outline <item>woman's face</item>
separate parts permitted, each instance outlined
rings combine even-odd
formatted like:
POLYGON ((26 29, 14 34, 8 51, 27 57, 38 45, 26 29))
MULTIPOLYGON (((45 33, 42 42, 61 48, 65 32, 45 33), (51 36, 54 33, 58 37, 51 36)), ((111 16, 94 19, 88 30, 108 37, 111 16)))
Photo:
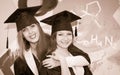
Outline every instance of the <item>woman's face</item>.
POLYGON ((71 31, 63 30, 61 31, 57 31, 56 39, 57 45, 58 46, 62 48, 68 48, 68 47, 72 42, 73 39, 72 36, 73 38, 72 33, 71 31))
POLYGON ((31 43, 36 43, 39 39, 40 34, 39 31, 37 24, 30 24, 32 25, 25 27, 27 28, 22 29, 23 33, 23 35, 27 41, 29 41, 31 43))

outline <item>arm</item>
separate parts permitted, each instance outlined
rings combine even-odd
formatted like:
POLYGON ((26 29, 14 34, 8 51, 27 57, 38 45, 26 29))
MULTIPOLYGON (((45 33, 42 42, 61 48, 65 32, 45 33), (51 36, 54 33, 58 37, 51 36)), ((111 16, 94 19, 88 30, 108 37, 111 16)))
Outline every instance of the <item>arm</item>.
POLYGON ((89 56, 91 60, 91 63, 97 62, 103 59, 103 58, 106 54, 105 55, 105 51, 101 50, 97 51, 88 53, 89 56))
MULTIPOLYGON (((89 55, 81 50, 75 46, 73 45, 69 46, 69 48, 68 51, 73 55, 73 57, 70 56, 70 57, 65 58, 66 59, 66 61, 69 67, 72 67, 72 66, 86 66, 86 65, 89 65, 92 62, 90 61, 89 55), (71 62, 72 60, 73 62, 71 62), (75 62, 75 63, 74 63, 75 62)), ((47 61, 47 64, 50 64, 52 67, 50 68, 57 67, 57 66, 60 66, 60 62, 55 60, 56 60, 50 59, 49 58, 43 61, 47 61)))
MULTIPOLYGON (((74 56, 70 57, 72 56, 65 57, 65 60, 68 66, 68 67, 79 66, 84 66, 89 65, 89 63, 84 57, 79 55, 80 56, 74 56)), ((50 69, 61 65, 60 62, 60 61, 49 58, 45 59, 43 62, 43 66, 45 64, 49 64, 47 65, 44 66, 47 67, 50 69)))
POLYGON ((58 65, 56 66, 55 64, 57 63, 58 64, 59 63, 60 68, 61 66, 61 75, 70 75, 70 72, 66 61, 65 57, 64 57, 60 55, 55 54, 55 56, 51 55, 46 56, 49 57, 49 58, 43 61, 44 68, 45 67, 47 67, 49 69, 53 68, 58 66, 58 65))
POLYGON ((79 55, 80 56, 72 56, 66 57, 66 61, 69 67, 78 66, 82 67, 83 66, 89 65, 89 63, 84 57, 79 55))
MULTIPOLYGON (((66 64, 67 62, 68 67, 77 66, 85 66, 91 64, 86 60, 87 59, 80 55, 76 56, 71 56, 73 57, 69 56, 65 58, 66 60, 66 64)), ((104 51, 98 51, 89 53, 88 54, 91 60, 91 63, 101 60, 105 54, 104 51)), ((46 63, 51 65, 53 66, 49 68, 51 68, 55 67, 60 66, 60 62, 58 60, 50 59, 52 58, 48 58, 43 61, 46 61, 49 63, 46 63)))
MULTIPOLYGON (((80 55, 77 56, 70 57, 66 57, 66 60, 69 67, 76 66, 85 66, 91 64, 86 60, 87 59, 80 55)), ((92 63, 102 60, 102 59, 105 54, 105 52, 101 50, 102 51, 99 51, 88 53, 89 59, 90 57, 91 63, 92 63)))
POLYGON ((61 66, 61 75, 70 75, 70 72, 65 58, 64 57, 59 59, 61 66))

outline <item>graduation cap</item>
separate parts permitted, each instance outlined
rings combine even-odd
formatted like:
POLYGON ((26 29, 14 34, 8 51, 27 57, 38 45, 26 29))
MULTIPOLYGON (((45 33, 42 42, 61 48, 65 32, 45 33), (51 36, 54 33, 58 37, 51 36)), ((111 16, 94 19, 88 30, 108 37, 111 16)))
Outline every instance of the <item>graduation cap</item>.
POLYGON ((13 14, 8 17, 8 19, 3 23, 16 23, 17 27, 17 31, 19 31, 24 28, 34 23, 38 23, 38 22, 35 18, 34 16, 37 11, 42 7, 40 6, 36 6, 34 7, 20 8, 19 8, 13 12, 13 14))
MULTIPOLYGON (((37 6, 35 7, 21 8, 19 8, 14 11, 12 15, 10 15, 4 23, 16 23, 17 27, 17 31, 19 31, 24 28, 34 23, 38 23, 38 22, 35 18, 34 16, 37 11, 41 8, 41 6, 37 6)), ((8 39, 8 35, 7 37, 6 48, 8 48, 8 41, 9 43, 8 39)), ((7 33, 8 33, 8 32, 7 31, 7 33)))
MULTIPOLYGON (((75 21, 82 18, 80 18, 80 17, 70 12, 65 10, 66 11, 63 11, 59 13, 49 17, 41 21, 42 22, 47 24, 52 25, 52 34, 57 31, 63 30, 67 30, 72 31, 72 27, 71 22, 75 21)), ((75 36, 77 36, 77 29, 75 26, 75 36)))

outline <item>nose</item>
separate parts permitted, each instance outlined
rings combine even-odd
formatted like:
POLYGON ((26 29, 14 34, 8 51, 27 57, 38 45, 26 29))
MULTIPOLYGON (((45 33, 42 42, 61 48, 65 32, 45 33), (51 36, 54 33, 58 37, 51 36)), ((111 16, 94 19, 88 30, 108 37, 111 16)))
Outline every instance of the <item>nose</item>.
POLYGON ((68 36, 64 36, 63 40, 64 38, 64 40, 68 40, 68 36))
POLYGON ((31 34, 33 32, 31 28, 28 28, 28 32, 31 34))

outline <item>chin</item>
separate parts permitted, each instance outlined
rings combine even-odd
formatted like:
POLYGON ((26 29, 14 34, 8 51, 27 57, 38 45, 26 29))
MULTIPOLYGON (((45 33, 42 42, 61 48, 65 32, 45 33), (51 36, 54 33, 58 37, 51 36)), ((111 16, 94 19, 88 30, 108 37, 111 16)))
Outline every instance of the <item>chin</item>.
POLYGON ((68 48, 68 46, 60 46, 65 49, 66 48, 68 48))
POLYGON ((33 43, 35 43, 39 41, 36 39, 31 41, 33 43))

